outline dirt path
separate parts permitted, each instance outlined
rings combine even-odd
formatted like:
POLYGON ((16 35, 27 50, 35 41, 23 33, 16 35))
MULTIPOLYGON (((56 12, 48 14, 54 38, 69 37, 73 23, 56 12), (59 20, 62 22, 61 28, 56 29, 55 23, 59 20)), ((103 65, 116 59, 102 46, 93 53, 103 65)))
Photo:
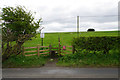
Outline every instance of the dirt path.
POLYGON ((42 67, 57 67, 56 64, 58 60, 57 58, 54 58, 53 61, 50 61, 50 58, 49 61, 42 67))

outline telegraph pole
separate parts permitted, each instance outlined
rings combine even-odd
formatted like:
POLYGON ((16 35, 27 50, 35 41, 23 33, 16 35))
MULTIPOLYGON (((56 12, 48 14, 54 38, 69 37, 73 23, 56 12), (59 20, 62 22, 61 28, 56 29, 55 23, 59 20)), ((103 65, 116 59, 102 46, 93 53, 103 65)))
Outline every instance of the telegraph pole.
POLYGON ((79 38, 79 16, 77 16, 77 34, 79 38))

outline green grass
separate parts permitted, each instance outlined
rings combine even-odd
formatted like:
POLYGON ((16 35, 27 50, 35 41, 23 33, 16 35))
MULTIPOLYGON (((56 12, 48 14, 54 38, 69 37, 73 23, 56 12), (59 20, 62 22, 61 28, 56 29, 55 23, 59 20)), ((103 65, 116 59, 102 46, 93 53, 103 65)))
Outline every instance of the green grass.
POLYGON ((85 50, 83 51, 82 51, 78 53, 73 54, 64 56, 60 58, 59 59, 58 64, 57 62, 57 66, 72 67, 118 67, 119 63, 119 51, 117 50, 111 50, 110 49, 109 54, 102 54, 102 52, 100 51, 96 52, 96 54, 95 54, 92 52, 88 52, 85 50))
MULTIPOLYGON (((61 33, 45 33, 45 36, 43 44, 44 43, 43 45, 45 46, 49 46, 51 44, 54 46, 58 46, 58 36, 60 36, 60 41, 62 46, 65 45, 66 45, 70 46, 72 41, 73 37, 77 37, 77 33, 75 32, 65 32, 61 33)), ((86 37, 93 36, 97 37, 95 36, 118 36, 118 31, 102 31, 100 32, 80 32, 79 36, 86 37)), ((32 38, 32 40, 30 40, 24 43, 24 46, 27 47, 33 47, 38 45, 39 43, 41 46, 41 41, 40 34, 38 34, 36 38, 32 38)))
POLYGON ((18 67, 21 68, 19 67, 24 68, 39 67, 44 66, 46 62, 48 59, 48 57, 40 56, 41 57, 35 56, 30 56, 26 57, 21 55, 16 56, 18 57, 13 56, 9 58, 9 59, 2 63, 2 67, 5 68, 16 68, 18 67))

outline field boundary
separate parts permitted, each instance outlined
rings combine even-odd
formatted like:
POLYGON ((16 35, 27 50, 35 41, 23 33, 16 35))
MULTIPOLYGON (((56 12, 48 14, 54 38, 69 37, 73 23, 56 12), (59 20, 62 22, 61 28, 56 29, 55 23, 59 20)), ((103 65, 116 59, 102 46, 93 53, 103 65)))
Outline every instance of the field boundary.
POLYGON ((62 53, 67 54, 72 54, 70 53, 74 54, 75 50, 76 49, 72 46, 64 46, 72 49, 64 49, 63 51, 63 46, 62 48, 60 44, 59 47, 53 47, 52 45, 46 46, 42 46, 38 45, 37 47, 24 47, 23 45, 22 50, 22 55, 27 56, 31 56, 35 55, 40 56, 42 54, 47 54, 52 55, 52 51, 57 51, 59 55, 60 54, 62 53), (30 49, 37 49, 35 50, 28 50, 30 49), (25 54, 27 53, 34 53, 32 54, 25 54), (27 50, 27 51, 26 52, 26 50, 27 50))
POLYGON ((33 55, 38 55, 39 56, 40 54, 49 54, 48 50, 49 51, 49 49, 44 49, 44 48, 49 48, 49 46, 39 46, 39 45, 37 47, 23 47, 23 52, 22 52, 22 55, 24 55, 24 56, 33 56, 33 55), (37 49, 37 50, 30 50, 30 51, 25 51, 26 49, 37 49), (33 52, 37 52, 36 54, 25 54, 25 53, 33 53, 33 52), (44 52, 44 51, 47 51, 47 52, 44 52), (44 50, 43 49, 44 49, 44 50))

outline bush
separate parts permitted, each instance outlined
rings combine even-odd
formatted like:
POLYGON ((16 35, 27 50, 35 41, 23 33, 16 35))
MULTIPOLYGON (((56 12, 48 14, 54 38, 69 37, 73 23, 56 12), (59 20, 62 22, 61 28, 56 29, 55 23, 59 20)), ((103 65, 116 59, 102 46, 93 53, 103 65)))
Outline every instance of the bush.
POLYGON ((91 31, 95 31, 96 30, 91 28, 87 30, 87 32, 91 31))
POLYGON ((75 67, 117 67, 119 63, 119 52, 116 48, 116 50, 110 50, 109 53, 111 54, 105 54, 107 55, 101 53, 103 52, 100 51, 96 51, 96 54, 94 54, 94 51, 92 51, 88 52, 88 51, 84 49, 85 50, 82 50, 74 54, 64 56, 58 59, 60 60, 58 61, 57 65, 62 66, 67 66, 72 67, 70 66, 75 67))
POLYGON ((119 45, 120 37, 77 37, 79 38, 75 38, 74 37, 73 42, 72 44, 76 47, 75 48, 78 53, 80 49, 81 50, 85 49, 89 51, 95 51, 93 52, 98 51, 103 51, 104 53, 108 53, 109 51, 109 50, 118 48, 119 47, 120 47, 119 45))
POLYGON ((68 55, 64 56, 61 58, 59 60, 57 64, 57 65, 64 66, 80 67, 117 67, 119 63, 119 47, 120 49, 119 43, 120 37, 77 37, 79 38, 74 38, 73 42, 73 46, 74 46, 76 51, 75 54, 68 55), (104 53, 110 53, 108 54, 102 54, 104 53))

